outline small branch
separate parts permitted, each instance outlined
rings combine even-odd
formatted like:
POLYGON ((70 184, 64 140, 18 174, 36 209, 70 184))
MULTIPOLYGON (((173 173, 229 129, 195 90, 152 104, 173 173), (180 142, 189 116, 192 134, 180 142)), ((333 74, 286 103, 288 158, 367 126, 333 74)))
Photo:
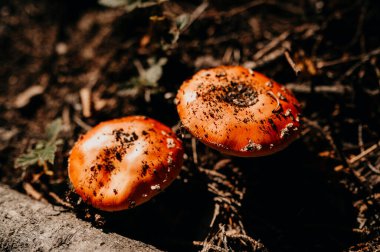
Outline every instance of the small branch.
POLYGON ((193 156, 193 161, 195 165, 198 165, 198 161, 197 148, 196 140, 193 136, 191 139, 192 152, 193 156))
POLYGON ((261 58, 270 51, 283 42, 287 39, 291 32, 285 31, 277 37, 272 39, 268 44, 254 54, 253 59, 255 61, 261 58))
POLYGON ((239 168, 232 165, 230 159, 223 159, 216 163, 212 169, 206 169, 198 166, 199 171, 207 175, 209 180, 208 185, 208 191, 214 195, 214 212, 209 225, 210 227, 210 232, 203 242, 194 242, 195 245, 202 246, 202 252, 215 251, 230 251, 238 248, 242 250, 257 251, 266 251, 265 246, 247 235, 240 215, 240 210, 242 205, 242 201, 246 190, 244 186, 241 182, 242 174, 239 168), (224 174, 221 172, 227 172, 228 174, 224 174), (230 174, 232 171, 233 175, 230 174))
POLYGON ((74 122, 83 129, 87 131, 91 129, 92 127, 83 121, 77 116, 75 115, 73 118, 74 122))
POLYGON ((353 164, 357 162, 368 155, 374 151, 378 148, 380 147, 380 140, 379 142, 373 145, 367 149, 361 152, 361 153, 354 157, 349 160, 348 159, 348 163, 352 165, 353 164))
POLYGON ((331 94, 343 95, 347 94, 352 93, 352 88, 348 86, 344 86, 343 84, 337 83, 334 85, 329 86, 327 85, 320 85, 313 87, 312 86, 310 82, 306 82, 302 83, 289 83, 285 85, 287 89, 295 93, 299 93, 310 94, 314 93, 331 94))
POLYGON ((284 53, 286 49, 281 47, 264 56, 259 60, 255 61, 248 61, 243 64, 244 66, 244 67, 252 69, 256 68, 261 67, 272 62, 281 57, 284 53))
POLYGON ((335 66, 341 64, 349 63, 349 62, 358 60, 363 61, 364 59, 364 62, 368 60, 370 57, 375 56, 380 54, 380 48, 376 48, 368 53, 355 56, 350 56, 337 59, 329 61, 318 61, 316 64, 317 68, 320 69, 328 67, 335 66))
POLYGON ((53 192, 49 192, 49 196, 55 200, 55 202, 62 206, 72 209, 74 208, 70 203, 63 200, 55 193, 53 192))
POLYGON ((205 1, 201 4, 191 13, 190 18, 187 24, 181 30, 181 32, 183 32, 187 30, 195 20, 197 20, 207 8, 209 4, 208 1, 205 1))
POLYGON ((79 91, 82 107, 82 113, 85 118, 91 117, 91 88, 87 87, 80 89, 80 93, 79 91))
POLYGON ((296 75, 297 76, 301 71, 301 69, 299 68, 291 57, 288 51, 285 51, 284 53, 287 60, 289 64, 292 68, 296 75))
POLYGON ((325 139, 329 144, 339 158, 341 158, 340 152, 337 146, 334 141, 333 136, 332 138, 331 134, 328 129, 325 128, 327 127, 322 128, 318 123, 318 122, 305 118, 303 118, 303 120, 305 123, 307 125, 312 128, 316 129, 325 139))
POLYGON ((346 78, 352 75, 353 72, 364 63, 370 60, 372 57, 380 54, 380 48, 378 48, 372 51, 367 54, 363 55, 360 60, 360 61, 355 64, 350 68, 346 71, 346 73, 338 80, 341 81, 346 78))
POLYGON ((28 195, 34 199, 40 201, 47 203, 47 201, 40 192, 39 192, 29 183, 25 182, 22 184, 23 188, 27 194, 28 195))

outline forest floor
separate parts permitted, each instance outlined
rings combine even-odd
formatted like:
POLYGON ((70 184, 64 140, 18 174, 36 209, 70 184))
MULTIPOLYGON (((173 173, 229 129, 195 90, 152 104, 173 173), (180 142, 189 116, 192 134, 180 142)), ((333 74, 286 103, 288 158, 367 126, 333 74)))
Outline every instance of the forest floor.
POLYGON ((112 8, 104 5, 134 1, 103 0, 103 6, 94 1, 5 0, 0 2, 0 181, 35 198, 72 209, 77 215, 108 231, 118 233, 170 251, 224 251, 231 250, 266 251, 371 251, 380 246, 380 70, 379 66, 380 44, 380 4, 376 0, 352 1, 337 0, 329 1, 316 0, 292 1, 268 0, 241 1, 214 0, 206 1, 172 1, 145 8, 112 8), (251 158, 229 157, 210 149, 182 131, 186 157, 180 176, 169 188, 149 202, 131 210, 115 213, 105 213, 84 205, 73 192, 67 177, 67 159, 71 148, 80 135, 101 121, 136 114, 149 116, 177 129, 179 120, 173 100, 180 84, 201 69, 219 65, 242 65, 261 72, 290 89, 302 103, 304 128, 301 136, 285 150, 269 157, 251 158), (34 157, 21 155, 40 148, 42 144, 52 157, 36 163, 34 157), (46 126, 53 122, 54 139, 47 139, 46 126))

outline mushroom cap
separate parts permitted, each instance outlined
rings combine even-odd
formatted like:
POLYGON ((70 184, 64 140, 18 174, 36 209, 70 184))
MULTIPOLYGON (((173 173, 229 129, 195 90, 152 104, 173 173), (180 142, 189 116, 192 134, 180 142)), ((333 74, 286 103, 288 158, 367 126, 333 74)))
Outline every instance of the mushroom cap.
POLYGON ((169 185, 178 175, 182 166, 183 156, 182 142, 175 135, 170 128, 155 120, 141 116, 130 116, 128 117, 102 122, 90 130, 77 141, 70 154, 68 169, 69 177, 76 191, 86 202, 99 209, 107 211, 116 211, 131 208, 147 201, 169 185))
POLYGON ((298 134, 300 126, 300 106, 298 101, 285 87, 257 72, 240 66, 220 66, 215 68, 201 70, 183 83, 178 92, 176 99, 178 113, 184 127, 193 135, 203 143, 225 154, 244 157, 262 156, 271 154, 285 148, 298 134))

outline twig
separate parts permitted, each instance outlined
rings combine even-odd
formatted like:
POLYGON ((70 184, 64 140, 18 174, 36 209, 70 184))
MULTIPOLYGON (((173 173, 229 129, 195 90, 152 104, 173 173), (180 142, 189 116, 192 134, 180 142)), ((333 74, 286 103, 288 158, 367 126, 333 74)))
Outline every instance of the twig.
MULTIPOLYGON (((231 159, 223 159, 219 161, 214 165, 212 172, 213 171, 217 171, 225 167, 230 163, 231 163, 231 159)), ((221 175, 225 176, 222 174, 221 174, 221 175)))
MULTIPOLYGON (((202 246, 207 249, 205 250, 208 251, 210 249, 214 250, 212 251, 223 252, 228 252, 228 250, 226 249, 221 248, 218 246, 217 246, 210 244, 205 244, 205 242, 197 241, 193 241, 193 244, 197 246, 202 246)), ((202 250, 203 252, 203 249, 202 250)))
POLYGON ((197 20, 201 15, 207 8, 209 4, 208 1, 205 1, 201 4, 191 13, 190 18, 186 25, 181 29, 181 32, 183 32, 187 30, 195 20, 197 20))
POLYGON ((71 128, 70 115, 70 111, 68 106, 64 106, 62 113, 63 129, 63 131, 68 133, 68 131, 69 133, 71 128))
POLYGON ((228 164, 232 161, 228 159, 223 159, 215 164, 213 170, 198 167, 199 171, 207 175, 209 179, 208 187, 208 191, 214 195, 214 212, 210 224, 210 231, 203 243, 194 243, 194 244, 203 246, 202 251, 230 251, 235 249, 229 246, 237 246, 236 242, 240 245, 239 249, 246 248, 256 248, 263 250, 264 246, 255 246, 259 243, 252 238, 247 236, 244 227, 240 214, 241 203, 245 193, 245 188, 240 182, 242 174, 238 167, 232 167, 228 164), (224 168, 228 172, 233 172, 234 176, 227 176, 222 173, 224 168), (238 239, 238 241, 233 241, 232 243, 231 239, 238 239))
POLYGON ((222 179, 226 179, 226 176, 225 175, 218 172, 214 170, 207 169, 200 167, 198 167, 198 170, 208 175, 210 175, 222 178, 222 179))
POLYGON ((34 199, 39 201, 46 202, 48 202, 47 201, 40 192, 37 191, 30 183, 26 182, 25 181, 22 185, 26 193, 34 199))
POLYGON ((328 61, 322 61, 324 60, 317 61, 316 66, 319 70, 320 69, 328 67, 335 66, 341 64, 349 63, 349 62, 357 60, 361 58, 362 56, 361 55, 357 56, 343 57, 341 58, 328 61))
POLYGON ((289 83, 285 85, 287 89, 288 89, 295 93, 305 93, 303 94, 311 93, 309 94, 317 93, 332 94, 343 95, 348 94, 353 92, 352 87, 347 86, 343 86, 345 85, 339 83, 335 83, 335 85, 327 86, 329 85, 320 85, 313 87, 310 82, 305 82, 303 83, 289 83))
POLYGON ((226 49, 224 54, 222 58, 222 63, 225 64, 230 64, 231 62, 231 60, 233 52, 233 48, 231 47, 227 47, 227 49, 226 49))
MULTIPOLYGON (((291 33, 289 31, 285 31, 278 36, 274 38, 260 50, 254 54, 253 58, 253 62, 257 62, 259 60, 266 62, 273 60, 281 56, 285 53, 285 48, 290 48, 290 42, 285 40, 289 37, 291 33), (277 49, 272 52, 271 51, 280 45, 281 43, 281 47, 277 49), (271 52, 268 56, 264 56, 271 52)), ((293 29, 293 33, 305 33, 305 38, 312 36, 320 27, 313 24, 304 24, 293 29)), ((259 63, 254 63, 257 65, 250 68, 254 68, 263 65, 259 63)))
POLYGON ((380 147, 380 140, 379 142, 373 145, 367 149, 361 152, 361 153, 354 157, 349 160, 348 161, 349 164, 353 164, 360 160, 377 149, 378 148, 380 147))
POLYGON ((232 17, 243 13, 247 11, 252 8, 257 7, 261 5, 272 5, 278 7, 283 10, 293 14, 296 15, 301 15, 303 12, 303 10, 294 5, 286 4, 282 2, 269 0, 258 0, 254 1, 250 1, 249 3, 233 8, 228 11, 216 13, 218 14, 216 16, 215 11, 206 14, 205 17, 210 18, 217 17, 221 18, 222 17, 232 17))
POLYGON ((219 215, 220 211, 219 212, 220 208, 219 204, 215 204, 214 207, 214 211, 213 216, 210 223, 209 227, 212 227, 214 224, 216 217, 219 215))
POLYGON ((362 1, 360 14, 357 23, 357 28, 355 33, 351 41, 347 46, 347 48, 353 46, 358 40, 362 34, 362 30, 365 18, 366 18, 367 11, 368 5, 368 1, 362 1))
POLYGON ((349 63, 349 62, 358 60, 365 61, 369 58, 380 54, 380 48, 377 48, 373 50, 366 54, 361 54, 361 55, 345 57, 329 61, 318 61, 316 64, 317 68, 321 69, 327 67, 335 66, 341 64, 349 63))
POLYGON ((82 106, 82 110, 83 116, 87 118, 90 117, 91 117, 91 88, 87 87, 80 89, 80 92, 79 92, 81 100, 82 106))
POLYGON ((268 44, 254 54, 253 59, 255 61, 261 58, 270 51, 278 45, 286 40, 290 34, 290 32, 286 31, 285 31, 277 37, 272 39, 268 44))
POLYGON ((298 75, 301 71, 301 69, 299 68, 291 57, 288 51, 285 51, 284 53, 287 60, 289 64, 292 68, 296 75, 298 75))
POLYGON ((255 251, 259 249, 261 249, 261 251, 268 251, 264 246, 263 244, 259 242, 244 234, 240 234, 233 232, 226 232, 226 234, 227 236, 232 238, 245 240, 249 242, 251 244, 253 251, 255 251))
POLYGON ((360 61, 355 64, 345 72, 345 74, 337 81, 341 81, 346 78, 352 75, 353 72, 364 63, 370 60, 371 58, 372 57, 380 54, 380 48, 378 48, 374 50, 363 56, 360 61))
POLYGON ((225 17, 231 17, 242 13, 250 9, 251 8, 256 7, 260 5, 262 5, 269 2, 270 1, 266 1, 260 0, 258 1, 252 1, 244 5, 233 8, 230 10, 226 12, 221 13, 220 16, 225 17))
POLYGON ((43 93, 45 89, 46 88, 40 85, 35 85, 28 88, 16 96, 16 98, 14 98, 13 106, 16 108, 21 108, 26 106, 30 102, 32 98, 43 93))
MULTIPOLYGON (((363 128, 362 124, 359 124, 358 129, 358 144, 361 152, 362 154, 365 150, 364 149, 363 134, 363 128)), ((374 172, 374 173, 379 174, 380 174, 380 170, 373 166, 371 162, 367 159, 367 164, 368 168, 374 172)))
POLYGON ((87 131, 91 129, 92 127, 84 122, 77 116, 75 115, 73 118, 74 122, 82 128, 87 131))
POLYGON ((49 196, 53 198, 54 199, 56 203, 60 204, 62 206, 72 209, 74 208, 70 203, 63 200, 55 193, 53 192, 49 192, 49 196))
POLYGON ((193 157, 193 161, 195 165, 198 165, 198 158, 197 151, 196 140, 193 136, 191 140, 192 151, 193 157))
POLYGON ((303 118, 303 120, 308 126, 313 128, 317 130, 324 136, 326 140, 330 145, 330 146, 339 157, 341 158, 340 155, 340 153, 329 131, 323 128, 315 121, 310 120, 306 118, 303 118))
POLYGON ((261 67, 274 61, 282 56, 286 49, 281 47, 264 56, 259 60, 255 61, 248 61, 243 64, 245 68, 256 68, 261 67))
POLYGON ((370 62, 373 67, 374 70, 376 74, 377 78, 378 86, 380 90, 380 70, 376 63, 377 63, 377 62, 376 58, 373 58, 370 62))

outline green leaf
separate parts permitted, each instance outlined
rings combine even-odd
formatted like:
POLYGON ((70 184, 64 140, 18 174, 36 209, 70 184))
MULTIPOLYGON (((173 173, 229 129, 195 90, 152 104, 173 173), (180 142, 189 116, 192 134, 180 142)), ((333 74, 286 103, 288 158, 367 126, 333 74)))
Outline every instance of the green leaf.
POLYGON ((16 165, 15 163, 16 168, 25 167, 31 166, 36 164, 41 165, 46 162, 51 163, 49 164, 54 164, 55 153, 57 149, 57 145, 55 144, 51 144, 53 145, 47 145, 43 147, 45 148, 39 149, 33 149, 29 152, 25 154, 23 154, 19 157, 16 160, 16 165))
POLYGON ((154 65, 150 67, 150 68, 146 70, 144 78, 146 80, 150 83, 157 83, 161 77, 163 72, 162 66, 157 64, 154 65))
POLYGON ((49 145, 45 147, 45 148, 38 152, 37 153, 39 157, 39 164, 43 163, 41 162, 46 162, 46 161, 50 163, 50 164, 54 164, 55 153, 57 150, 57 145, 55 144, 51 145, 49 145))
POLYGON ((145 70, 145 72, 143 76, 140 76, 141 79, 145 80, 149 83, 151 83, 155 84, 156 87, 157 85, 157 83, 162 76, 163 72, 163 67, 167 62, 167 58, 163 58, 165 57, 161 58, 157 61, 153 58, 149 58, 148 60, 148 64, 151 66, 149 68, 145 70))
POLYGON ((37 164, 38 160, 38 155, 34 152, 31 151, 31 152, 24 154, 21 155, 16 159, 15 164, 15 168, 26 167, 37 164))
POLYGON ((54 142, 57 138, 59 133, 62 129, 62 121, 60 117, 49 124, 46 129, 47 141, 49 143, 54 142))
POLYGON ((56 119, 46 127, 46 140, 42 140, 38 141, 36 145, 30 150, 26 153, 19 156, 15 161, 15 168, 27 167, 34 165, 42 165, 47 162, 47 163, 54 164, 55 154, 57 150, 57 145, 62 143, 62 139, 57 139, 60 132, 62 128, 62 119, 56 119))
POLYGON ((127 87, 131 88, 136 87, 149 87, 154 88, 158 87, 158 82, 161 78, 163 73, 163 67, 167 62, 167 58, 163 57, 164 58, 160 58, 157 62, 155 58, 149 58, 147 61, 149 65, 150 66, 146 69, 142 69, 142 71, 140 71, 140 75, 137 77, 132 77, 127 83, 127 87))

